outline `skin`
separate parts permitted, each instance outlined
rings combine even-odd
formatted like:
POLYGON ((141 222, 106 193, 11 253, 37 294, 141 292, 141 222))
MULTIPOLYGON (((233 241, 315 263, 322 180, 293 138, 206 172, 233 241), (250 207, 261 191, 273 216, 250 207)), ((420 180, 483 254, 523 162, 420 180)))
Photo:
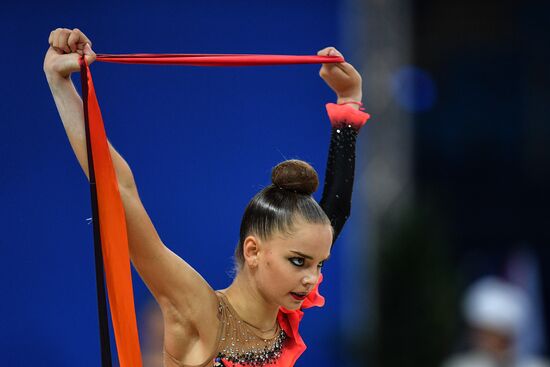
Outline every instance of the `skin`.
POLYGON ((255 236, 248 236, 243 243, 243 251, 245 262, 243 268, 237 275, 230 287, 223 291, 228 297, 235 310, 241 315, 251 315, 246 319, 261 329, 268 330, 273 327, 280 305, 290 310, 298 309, 303 301, 296 300, 291 296, 290 292, 309 294, 318 281, 324 261, 329 258, 332 239, 332 228, 327 224, 315 224, 307 223, 302 220, 297 220, 294 224, 295 229, 289 236, 277 232, 265 241, 255 236))
POLYGON ((490 355, 496 360, 500 361, 503 363, 510 359, 513 354, 513 347, 514 343, 513 336, 504 332, 496 330, 492 330, 487 328, 477 328, 473 327, 471 333, 472 342, 474 346, 480 350, 484 351, 490 355))
MULTIPOLYGON (((163 314, 165 350, 183 364, 200 364, 214 351, 219 323, 217 317, 217 296, 207 282, 184 260, 174 253, 162 242, 141 201, 131 169, 121 155, 109 144, 110 151, 126 216, 130 254, 133 265, 157 301, 163 314)), ((310 292, 320 276, 320 265, 329 255, 332 233, 329 225, 309 224, 298 218, 291 235, 276 233, 268 239, 261 239, 251 234, 244 242, 244 265, 232 284, 224 292, 239 315, 246 321, 262 330, 268 330, 274 326, 279 305, 291 309, 299 308, 301 303, 290 296, 290 292, 310 292), (312 257, 307 259, 290 251, 296 251, 312 257)), ((78 29, 57 28, 51 32, 43 68, 62 122, 73 150, 85 174, 88 175, 83 109, 82 102, 70 78, 71 74, 80 70, 78 60, 83 54, 90 65, 96 58, 88 37, 78 29)), ((348 63, 322 65, 319 75, 336 94, 338 103, 362 100, 361 78, 358 72, 348 63)), ((319 50, 318 55, 341 55, 333 46, 319 50)), ((168 357, 165 366, 177 366, 168 357)), ((348 108, 360 108, 349 104, 348 108)))

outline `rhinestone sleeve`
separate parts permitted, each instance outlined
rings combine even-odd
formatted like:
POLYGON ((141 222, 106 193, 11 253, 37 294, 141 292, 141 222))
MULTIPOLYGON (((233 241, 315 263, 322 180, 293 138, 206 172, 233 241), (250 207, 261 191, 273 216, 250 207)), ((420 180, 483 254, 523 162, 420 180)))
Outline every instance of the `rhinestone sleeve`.
POLYGON ((358 132, 350 125, 344 125, 344 126, 332 128, 329 150, 326 168, 324 188, 320 204, 323 209, 329 218, 334 229, 333 244, 337 238, 350 214, 355 165, 355 154, 356 140, 358 132))

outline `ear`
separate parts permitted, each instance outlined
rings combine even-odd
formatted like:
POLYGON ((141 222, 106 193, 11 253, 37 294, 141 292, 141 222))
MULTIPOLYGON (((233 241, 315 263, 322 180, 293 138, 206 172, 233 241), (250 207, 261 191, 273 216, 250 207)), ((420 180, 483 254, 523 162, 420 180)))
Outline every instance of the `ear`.
POLYGON ((243 243, 243 252, 245 263, 252 267, 257 267, 259 259, 258 258, 260 252, 261 242, 256 236, 251 235, 246 237, 243 243))

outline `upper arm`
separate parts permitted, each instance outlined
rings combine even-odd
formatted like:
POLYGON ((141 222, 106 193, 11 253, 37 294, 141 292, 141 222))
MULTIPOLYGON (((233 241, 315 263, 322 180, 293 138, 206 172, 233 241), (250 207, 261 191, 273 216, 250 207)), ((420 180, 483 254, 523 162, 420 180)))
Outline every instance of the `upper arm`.
POLYGON ((217 303, 217 297, 214 291, 201 275, 186 262, 163 244, 140 199, 136 189, 121 187, 120 191, 125 210, 127 229, 131 260, 138 273, 155 297, 165 315, 169 315, 172 321, 184 325, 192 325, 196 326, 203 320, 216 319, 217 303))
MULTIPOLYGON (((131 170, 127 163, 109 142, 110 152, 125 212, 130 254, 134 266, 157 300, 164 312, 167 308, 171 308, 169 315, 174 315, 174 319, 180 318, 182 323, 192 321, 200 320, 204 313, 207 319, 211 313, 216 315, 217 303, 216 295, 204 279, 189 265, 166 247, 160 239, 143 206, 139 197, 131 170)), ((62 79, 50 84, 53 96, 71 145, 84 172, 88 176, 88 161, 85 134, 84 114, 82 101, 70 79, 62 79)))

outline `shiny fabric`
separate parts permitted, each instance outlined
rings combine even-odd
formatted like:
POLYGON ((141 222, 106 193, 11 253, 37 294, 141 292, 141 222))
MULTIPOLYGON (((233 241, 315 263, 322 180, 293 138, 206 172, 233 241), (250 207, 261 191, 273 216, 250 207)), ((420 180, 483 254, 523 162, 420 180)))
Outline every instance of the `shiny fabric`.
POLYGON ((355 162, 356 140, 358 132, 371 116, 369 114, 355 109, 349 106, 330 103, 326 105, 332 128, 329 150, 325 173, 325 179, 322 197, 320 201, 320 205, 328 216, 334 229, 333 243, 335 242, 351 212, 351 205, 355 167, 355 162))

